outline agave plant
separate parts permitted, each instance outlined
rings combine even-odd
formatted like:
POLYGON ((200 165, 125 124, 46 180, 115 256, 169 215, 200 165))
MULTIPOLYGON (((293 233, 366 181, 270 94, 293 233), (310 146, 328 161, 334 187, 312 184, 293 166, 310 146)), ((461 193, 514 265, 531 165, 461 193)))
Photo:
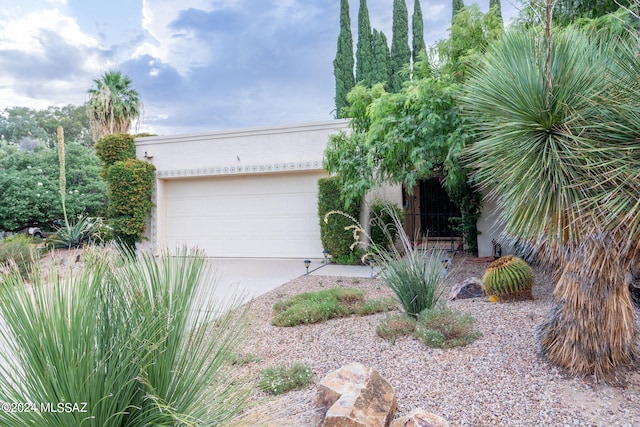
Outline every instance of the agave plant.
POLYGON ((51 236, 47 239, 47 245, 53 248, 79 248, 89 244, 93 244, 101 242, 102 238, 101 234, 107 226, 103 222, 101 218, 79 217, 76 222, 72 222, 68 225, 64 225, 57 229, 55 234, 51 236))
POLYGON ((244 334, 243 313, 233 309, 239 300, 218 301, 209 307, 202 286, 210 280, 202 254, 184 250, 172 256, 166 254, 158 258, 146 254, 134 259, 115 250, 110 259, 93 250, 86 268, 72 277, 53 276, 44 284, 36 274, 32 289, 28 288, 19 274, 0 276, 3 292, 0 302, 0 313, 3 319, 0 335, 2 358, 0 365, 0 402, 28 402, 33 405, 27 412, 0 411, 0 425, 11 427, 29 425, 62 427, 81 425, 134 426, 153 425, 223 425, 243 409, 248 393, 241 378, 232 372, 231 363, 244 334), (70 410, 52 411, 68 403, 70 410))
POLYGON ((556 267, 557 282, 552 309, 538 329, 538 342, 548 359, 573 373, 594 375, 603 379, 612 378, 637 358, 634 311, 624 277, 633 260, 640 256, 640 175, 637 166, 640 162, 640 107, 637 77, 640 66, 636 49, 622 44, 620 40, 598 40, 573 28, 544 39, 523 30, 509 32, 502 41, 490 50, 467 85, 464 107, 477 124, 478 139, 467 151, 478 180, 503 209, 503 217, 508 235, 528 244, 542 262, 556 267))

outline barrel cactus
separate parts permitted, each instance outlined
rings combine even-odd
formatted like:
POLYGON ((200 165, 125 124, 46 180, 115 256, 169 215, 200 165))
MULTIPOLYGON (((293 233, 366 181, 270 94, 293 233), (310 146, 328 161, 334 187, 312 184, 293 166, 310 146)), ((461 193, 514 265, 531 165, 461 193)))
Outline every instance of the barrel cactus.
POLYGON ((513 300, 532 299, 532 287, 534 279, 533 270, 525 261, 520 258, 509 255, 498 259, 490 264, 485 271, 483 278, 483 287, 486 294, 499 300, 513 300))

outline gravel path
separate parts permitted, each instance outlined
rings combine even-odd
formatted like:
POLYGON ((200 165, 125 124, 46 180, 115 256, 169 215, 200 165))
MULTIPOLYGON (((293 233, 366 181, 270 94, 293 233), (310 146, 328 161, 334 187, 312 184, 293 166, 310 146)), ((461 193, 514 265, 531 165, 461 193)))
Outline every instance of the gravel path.
MULTIPOLYGON (((287 328, 274 327, 269 324, 273 304, 282 298, 302 292, 338 286, 364 289, 369 299, 392 295, 381 280, 310 276, 302 276, 252 301, 250 342, 244 352, 260 357, 263 361, 247 365, 244 369, 256 377, 264 367, 303 362, 312 366, 316 383, 329 373, 350 362, 356 361, 376 369, 395 387, 398 400, 398 415, 403 415, 415 408, 422 408, 446 418, 453 426, 603 426, 640 426, 640 372, 630 373, 626 387, 614 387, 582 379, 568 377, 540 357, 535 346, 535 328, 549 308, 553 284, 548 274, 537 270, 533 301, 509 303, 490 303, 487 298, 453 301, 448 306, 473 314, 476 328, 483 334, 478 340, 465 347, 442 350, 429 348, 412 338, 402 338, 393 343, 379 338, 374 330, 386 314, 332 320, 325 323, 287 328)), ((260 392, 255 403, 269 411, 279 408, 288 414, 272 425, 316 426, 319 416, 314 410, 316 392, 313 384, 303 390, 291 392, 274 399, 260 392)), ((457 281, 472 276, 481 277, 487 263, 466 260, 452 275, 457 281)))

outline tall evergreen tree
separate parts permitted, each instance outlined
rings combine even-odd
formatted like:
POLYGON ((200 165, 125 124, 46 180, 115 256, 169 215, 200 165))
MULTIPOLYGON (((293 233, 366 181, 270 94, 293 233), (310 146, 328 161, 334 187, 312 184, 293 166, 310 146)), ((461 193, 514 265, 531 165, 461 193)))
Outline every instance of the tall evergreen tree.
POLYGON ((494 15, 502 27, 504 28, 504 24, 501 9, 501 4, 500 0, 490 0, 489 5, 490 10, 494 10, 495 8, 494 15))
POLYGON ((461 10, 465 7, 464 1, 462 0, 452 0, 452 18, 461 10))
POLYGON ((336 118, 341 118, 341 110, 348 105, 347 94, 355 85, 353 69, 354 69, 353 44, 351 29, 351 23, 349 13, 349 5, 348 0, 341 0, 340 27, 340 31, 337 44, 337 52, 333 63, 336 86, 335 100, 336 114, 336 118))
POLYGON ((387 38, 382 31, 379 32, 374 28, 372 37, 373 45, 373 58, 372 85, 379 83, 385 83, 388 87, 390 71, 389 71, 390 55, 387 38))
POLYGON ((356 82, 362 83, 366 86, 372 86, 373 58, 373 44, 368 9, 366 0, 360 0, 358 19, 358 38, 356 54, 356 82))
POLYGON ((410 65, 411 55, 411 51, 408 40, 408 13, 405 0, 394 0, 392 28, 392 42, 390 54, 390 73, 389 92, 399 92, 405 79, 400 73, 404 67, 410 65))
POLYGON ((426 50, 426 45, 424 39, 424 30, 423 17, 420 2, 420 0, 414 0, 414 10, 412 18, 412 56, 414 64, 418 60, 418 56, 421 51, 426 50))

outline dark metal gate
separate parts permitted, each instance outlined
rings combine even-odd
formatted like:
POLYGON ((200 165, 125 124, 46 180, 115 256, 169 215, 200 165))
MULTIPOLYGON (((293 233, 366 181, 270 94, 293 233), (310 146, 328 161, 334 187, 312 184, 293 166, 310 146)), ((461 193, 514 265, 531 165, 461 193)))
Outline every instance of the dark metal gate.
POLYGON ((455 238, 456 234, 451 227, 449 218, 461 216, 460 209, 451 201, 438 178, 430 178, 428 179, 420 179, 414 189, 413 194, 407 194, 406 190, 403 190, 403 195, 405 211, 405 225, 408 235, 417 240, 429 239, 446 240, 455 238))

